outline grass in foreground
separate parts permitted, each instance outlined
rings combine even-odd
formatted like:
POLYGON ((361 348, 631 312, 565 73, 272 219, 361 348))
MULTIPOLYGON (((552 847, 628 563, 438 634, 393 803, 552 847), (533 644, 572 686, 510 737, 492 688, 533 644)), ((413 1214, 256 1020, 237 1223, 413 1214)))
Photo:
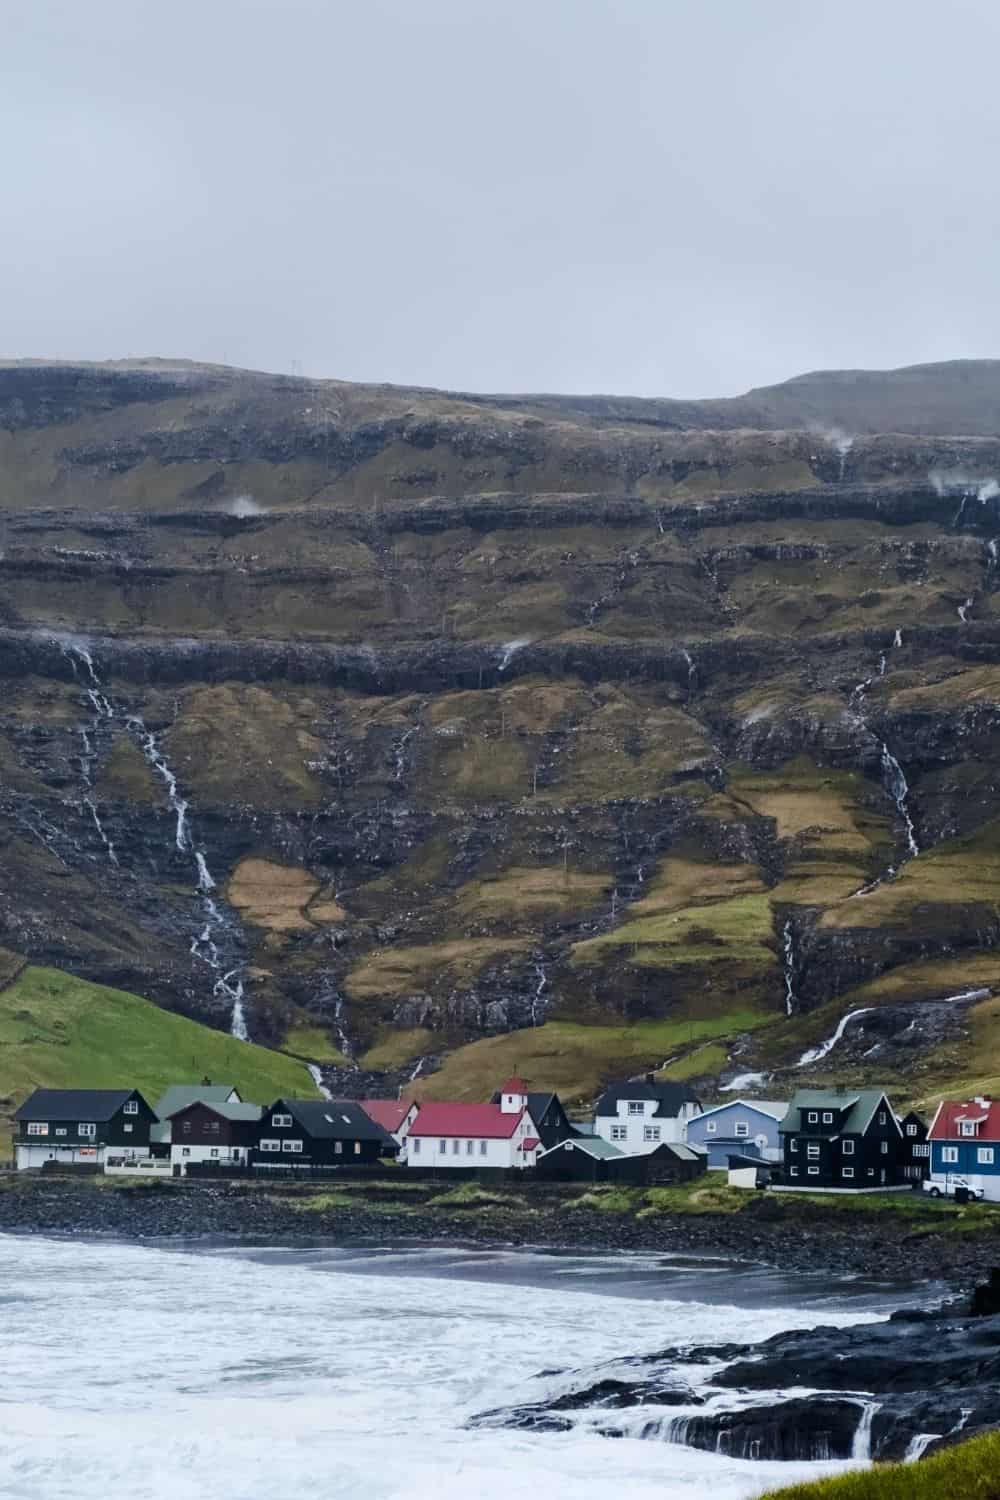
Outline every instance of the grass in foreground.
POLYGON ((29 966, 11 986, 0 993, 0 1114, 9 1115, 35 1087, 90 1088, 138 1087, 151 1104, 169 1083, 196 1081, 205 1076, 234 1083, 245 1099, 266 1103, 283 1093, 312 1099, 318 1092, 304 1065, 281 1054, 250 1044, 163 1009, 135 995, 91 984, 57 970, 29 966))
POLYGON ((782 1500, 1000 1500, 1000 1434, 988 1434, 913 1464, 879 1465, 872 1469, 770 1492, 768 1496, 782 1500))

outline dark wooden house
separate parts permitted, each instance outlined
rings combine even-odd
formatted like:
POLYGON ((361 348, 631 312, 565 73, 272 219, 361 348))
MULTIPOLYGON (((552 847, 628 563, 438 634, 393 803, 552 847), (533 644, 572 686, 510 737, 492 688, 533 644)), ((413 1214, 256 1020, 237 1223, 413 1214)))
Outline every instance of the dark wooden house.
POLYGON ((172 1113, 168 1118, 170 1130, 170 1159, 177 1172, 184 1175, 188 1166, 196 1162, 207 1162, 222 1165, 244 1165, 257 1142, 262 1112, 261 1106, 242 1102, 196 1100, 172 1113))
POLYGON ((786 1186, 806 1188, 860 1189, 893 1186, 904 1180, 902 1173, 908 1161, 903 1130, 884 1091, 876 1089, 800 1089, 794 1096, 778 1129, 783 1149, 783 1173, 786 1186))
POLYGON ((280 1098, 263 1111, 255 1128, 250 1157, 252 1164, 289 1168, 305 1166, 345 1166, 376 1162, 380 1157, 395 1155, 398 1145, 389 1134, 369 1116, 356 1100, 303 1100, 280 1098))
POLYGON ((916 1112, 912 1111, 900 1120, 903 1137, 903 1151, 901 1159, 900 1173, 903 1180, 914 1182, 921 1182, 930 1175, 930 1157, 931 1149, 928 1139, 929 1125, 916 1112))
POLYGON ((156 1123, 155 1113, 138 1090, 73 1090, 37 1089, 15 1113, 15 1158, 19 1169, 66 1166, 102 1166, 109 1151, 126 1158, 149 1155, 150 1128, 156 1123))

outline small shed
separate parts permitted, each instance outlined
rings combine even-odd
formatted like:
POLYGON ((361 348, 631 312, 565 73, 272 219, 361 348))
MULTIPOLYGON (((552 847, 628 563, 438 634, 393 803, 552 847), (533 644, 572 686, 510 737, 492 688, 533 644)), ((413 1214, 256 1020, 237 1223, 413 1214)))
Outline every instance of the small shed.
POLYGON ((563 1140, 537 1154, 535 1170, 539 1177, 551 1181, 615 1182, 623 1180, 622 1168, 631 1160, 626 1154, 610 1143, 596 1136, 583 1136, 563 1140))

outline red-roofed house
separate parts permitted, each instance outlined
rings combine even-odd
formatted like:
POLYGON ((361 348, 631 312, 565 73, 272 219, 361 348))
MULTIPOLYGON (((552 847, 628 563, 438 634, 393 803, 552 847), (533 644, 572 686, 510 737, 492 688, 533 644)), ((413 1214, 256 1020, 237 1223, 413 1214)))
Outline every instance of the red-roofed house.
POLYGON ((500 1102, 495 1104, 422 1102, 402 1144, 401 1157, 407 1166, 440 1168, 513 1169, 533 1167, 539 1143, 538 1130, 530 1114, 526 1087, 520 1079, 508 1079, 500 1091, 500 1102))
POLYGON ((415 1101, 386 1099, 365 1099, 358 1100, 361 1107, 372 1120, 379 1125, 401 1145, 410 1127, 419 1107, 415 1101))
POLYGON ((930 1188, 951 1193, 957 1185, 980 1189, 987 1200, 1000 1201, 1000 1102, 983 1095, 964 1103, 945 1101, 939 1105, 928 1134, 931 1151, 930 1188))

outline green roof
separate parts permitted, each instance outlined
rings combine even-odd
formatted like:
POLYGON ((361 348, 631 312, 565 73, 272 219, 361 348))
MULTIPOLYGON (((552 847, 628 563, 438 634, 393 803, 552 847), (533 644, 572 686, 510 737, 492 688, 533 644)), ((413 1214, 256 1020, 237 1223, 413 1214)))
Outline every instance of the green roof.
POLYGON ((199 1101, 209 1104, 224 1104, 231 1094, 237 1091, 234 1084, 228 1083, 217 1084, 203 1083, 188 1085, 172 1085, 167 1088, 154 1107, 155 1112, 161 1123, 179 1110, 199 1101))
POLYGON ((804 1089, 797 1090, 789 1104, 787 1113, 779 1124, 779 1133, 795 1133, 801 1129, 800 1110, 833 1111, 839 1116, 846 1110, 846 1116, 832 1127, 830 1134, 860 1134, 864 1132, 879 1104, 886 1097, 884 1089, 804 1089))

